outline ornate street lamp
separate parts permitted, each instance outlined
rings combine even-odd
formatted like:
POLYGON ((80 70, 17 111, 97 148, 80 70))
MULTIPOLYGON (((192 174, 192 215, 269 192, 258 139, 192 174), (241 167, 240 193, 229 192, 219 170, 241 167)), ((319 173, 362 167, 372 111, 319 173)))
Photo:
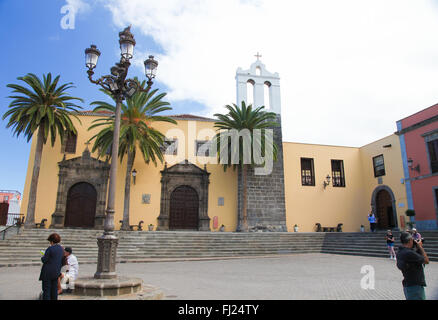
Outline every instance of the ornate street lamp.
POLYGON ((128 71, 131 64, 129 59, 132 59, 134 47, 136 43, 133 35, 130 31, 130 27, 126 27, 123 31, 119 33, 119 41, 121 53, 120 62, 115 64, 110 70, 111 74, 103 76, 97 80, 93 80, 94 70, 97 64, 100 52, 95 45, 85 50, 87 72, 89 80, 93 83, 99 85, 106 90, 110 92, 116 102, 115 120, 114 129, 114 136, 112 146, 112 158, 110 170, 110 176, 106 214, 103 235, 97 238, 98 242, 98 259, 97 270, 94 276, 95 279, 114 279, 118 277, 115 271, 118 240, 114 232, 114 221, 116 185, 117 163, 119 145, 121 106, 123 100, 130 97, 139 91, 145 92, 149 91, 155 77, 158 64, 151 55, 145 62, 146 74, 148 79, 147 88, 143 89, 138 81, 134 79, 126 79, 128 71))

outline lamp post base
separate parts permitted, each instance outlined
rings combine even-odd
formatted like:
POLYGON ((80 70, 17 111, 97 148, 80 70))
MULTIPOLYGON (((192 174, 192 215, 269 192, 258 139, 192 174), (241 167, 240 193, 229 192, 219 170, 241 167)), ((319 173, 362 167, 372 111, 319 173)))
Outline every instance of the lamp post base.
POLYGON ((73 294, 79 296, 99 297, 110 296, 120 296, 137 293, 143 291, 143 281, 138 278, 119 277, 116 279, 99 279, 88 277, 90 278, 81 278, 76 280, 74 286, 74 290, 73 294))
POLYGON ((97 238, 98 248, 98 255, 97 270, 94 276, 95 279, 116 279, 117 275, 115 271, 116 263, 116 258, 118 242, 118 238, 113 234, 105 234, 105 232, 102 236, 97 238))

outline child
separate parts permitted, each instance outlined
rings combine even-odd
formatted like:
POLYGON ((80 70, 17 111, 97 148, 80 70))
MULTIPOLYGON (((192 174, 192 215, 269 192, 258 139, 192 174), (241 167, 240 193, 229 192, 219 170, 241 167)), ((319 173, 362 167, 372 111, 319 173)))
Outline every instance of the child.
POLYGON ((394 242, 395 240, 391 230, 388 230, 386 235, 385 240, 387 241, 387 245, 390 255, 390 259, 392 259, 396 260, 396 254, 394 250, 394 242))

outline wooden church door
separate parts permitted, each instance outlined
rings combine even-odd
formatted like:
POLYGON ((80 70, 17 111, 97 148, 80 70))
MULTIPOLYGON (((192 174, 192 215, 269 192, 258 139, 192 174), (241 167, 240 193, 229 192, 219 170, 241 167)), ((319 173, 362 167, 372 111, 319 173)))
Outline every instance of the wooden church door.
POLYGON ((64 227, 83 228, 93 228, 96 210, 97 197, 97 193, 94 187, 88 183, 82 182, 78 183, 71 187, 68 193, 67 200, 65 218, 64 227))
POLYGON ((170 200, 170 206, 169 229, 172 230, 198 230, 199 220, 199 200, 197 192, 192 188, 188 186, 179 186, 172 192, 170 200))

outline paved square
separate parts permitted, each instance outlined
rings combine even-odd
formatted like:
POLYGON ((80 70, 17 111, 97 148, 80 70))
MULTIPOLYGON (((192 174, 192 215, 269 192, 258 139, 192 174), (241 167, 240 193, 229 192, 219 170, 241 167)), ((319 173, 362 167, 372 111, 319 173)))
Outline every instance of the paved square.
MULTIPOLYGON (((224 260, 117 264, 117 274, 142 278, 145 284, 149 284, 160 288, 166 299, 211 300, 239 300, 243 299, 258 300, 269 300, 274 299, 283 300, 306 299, 329 300, 343 299, 352 300, 383 300, 404 299, 401 282, 402 278, 401 272, 397 269, 393 260, 380 258, 322 254, 297 254, 299 255, 278 256, 270 258, 248 258, 224 260), (375 272, 375 289, 361 289, 361 279, 369 274, 361 273, 362 266, 371 265, 375 272)), ((11 268, 0 268, 0 299, 15 299, 20 300, 35 299, 41 289, 41 283, 38 279, 41 267, 15 267, 11 268)), ((425 269, 427 286, 426 291, 427 299, 438 300, 438 262, 431 262, 425 269)), ((96 270, 96 265, 80 265, 80 276, 92 276, 96 270)))

